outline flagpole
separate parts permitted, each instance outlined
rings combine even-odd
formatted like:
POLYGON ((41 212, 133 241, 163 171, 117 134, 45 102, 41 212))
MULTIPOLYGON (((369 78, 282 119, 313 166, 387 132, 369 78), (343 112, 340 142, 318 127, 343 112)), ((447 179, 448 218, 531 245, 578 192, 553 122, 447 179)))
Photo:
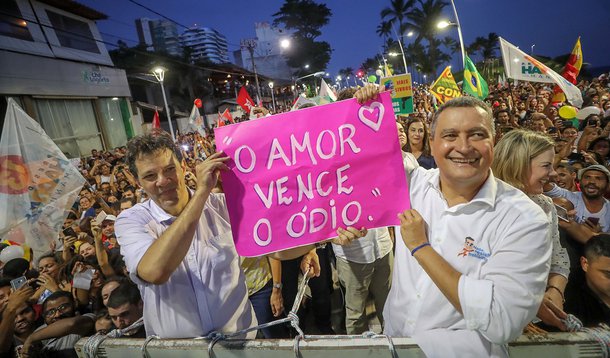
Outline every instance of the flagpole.
POLYGON ((513 102, 512 105, 511 112, 515 111, 514 115, 517 115, 515 108, 516 108, 516 102, 512 88, 512 87, 508 78, 506 80, 510 94, 511 94, 512 102, 513 102))

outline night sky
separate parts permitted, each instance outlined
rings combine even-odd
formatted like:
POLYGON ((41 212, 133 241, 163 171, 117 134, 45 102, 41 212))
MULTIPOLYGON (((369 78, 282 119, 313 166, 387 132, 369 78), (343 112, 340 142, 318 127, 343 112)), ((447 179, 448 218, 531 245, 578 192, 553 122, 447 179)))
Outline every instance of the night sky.
MULTIPOLYGON (((470 44, 478 36, 484 36, 494 31, 529 54, 534 44, 534 53, 553 57, 571 52, 578 35, 581 36, 584 61, 594 67, 610 65, 610 0, 584 0, 578 1, 556 0, 514 0, 510 1, 484 0, 455 0, 465 44, 470 44)), ((241 38, 254 37, 254 22, 273 21, 272 14, 278 11, 284 1, 276 0, 261 1, 253 0, 204 1, 186 0, 137 0, 142 4, 186 26, 196 25, 214 28, 226 36, 230 52, 237 49, 241 38)), ((380 21, 380 10, 389 5, 390 0, 332 0, 325 2, 332 12, 330 23, 322 29, 322 35, 319 39, 329 42, 334 51, 327 70, 334 76, 338 70, 350 66, 356 70, 364 59, 380 52, 383 40, 375 33, 380 21)), ((130 46, 138 44, 134 20, 142 16, 156 20, 159 16, 126 0, 76 0, 108 15, 110 19, 97 22, 105 41, 115 43, 120 38, 130 46)), ((444 29, 444 34, 458 39, 456 28, 444 29)), ((453 21, 453 10, 448 6, 445 11, 447 20, 453 21)), ((458 54, 454 54, 453 66, 461 67, 458 54)), ((178 26, 179 33, 185 28, 178 26)), ((109 50, 116 48, 108 45, 109 50)), ((232 53, 228 56, 233 60, 232 53)))

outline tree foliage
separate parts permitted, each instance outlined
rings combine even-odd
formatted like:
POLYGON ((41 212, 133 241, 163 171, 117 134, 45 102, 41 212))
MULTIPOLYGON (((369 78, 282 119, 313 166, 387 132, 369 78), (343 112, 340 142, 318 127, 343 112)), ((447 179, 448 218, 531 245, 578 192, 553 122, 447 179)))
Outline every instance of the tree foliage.
POLYGON ((321 28, 329 23, 332 12, 325 4, 319 4, 311 0, 285 0, 279 11, 274 14, 273 26, 282 26, 289 30, 294 31, 292 35, 292 45, 290 50, 285 53, 287 60, 289 66, 296 69, 295 76, 301 75, 301 69, 307 64, 309 64, 309 72, 315 72, 325 70, 330 59, 332 50, 330 44, 324 41, 315 41, 316 38, 321 35, 321 28))
POLYGON ((498 57, 496 55, 499 50, 499 37, 496 33, 492 32, 485 37, 480 36, 476 38, 473 43, 468 46, 468 53, 472 55, 478 54, 485 60, 487 60, 498 57))
MULTIPOLYGON (((288 55, 286 55, 288 65, 293 68, 302 69, 307 64, 309 65, 308 72, 316 72, 324 70, 330 60, 331 50, 330 44, 327 42, 319 42, 306 38, 294 37, 292 40, 293 44, 288 55)), ((298 70, 294 75, 299 75, 298 70)))
MULTIPOLYGON (((378 28, 377 32, 381 37, 386 33, 382 31, 388 22, 391 30, 394 25, 398 26, 399 40, 404 43, 404 33, 413 32, 414 36, 414 41, 405 47, 406 62, 410 63, 423 73, 435 75, 441 65, 450 60, 450 54, 460 50, 456 41, 449 37, 442 37, 436 26, 442 15, 445 8, 449 3, 443 0, 392 0, 389 7, 382 9, 381 14, 382 21, 378 28)), ((401 59, 391 59, 392 64, 398 68, 404 68, 401 59)), ((390 47, 386 41, 384 46, 386 50, 390 47)))
POLYGON ((322 34, 320 30, 323 26, 328 25, 332 12, 325 4, 318 4, 311 0, 286 0, 279 11, 272 15, 275 18, 272 25, 277 26, 282 25, 288 30, 294 30, 294 36, 310 39, 314 39, 322 34))

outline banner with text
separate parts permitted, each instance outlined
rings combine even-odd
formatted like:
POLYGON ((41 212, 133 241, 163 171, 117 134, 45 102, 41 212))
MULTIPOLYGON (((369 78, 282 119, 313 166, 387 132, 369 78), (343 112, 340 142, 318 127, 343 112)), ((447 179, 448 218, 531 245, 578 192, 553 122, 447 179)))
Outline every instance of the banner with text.
POLYGON ((215 129, 217 147, 232 159, 227 163, 231 170, 221 174, 236 248, 240 255, 251 257, 318 242, 337 236, 335 231, 340 227, 373 228, 399 224, 396 214, 410 208, 407 184, 392 106, 390 92, 385 92, 377 100, 361 105, 354 99, 304 109, 215 129))
POLYGON ((412 87, 411 74, 403 74, 389 77, 381 78, 380 83, 386 90, 391 91, 393 109, 396 115, 407 115, 413 113, 414 110, 413 105, 413 92, 412 87))
POLYGON ((568 101, 573 105, 580 108, 584 102, 579 88, 533 57, 525 53, 515 46, 502 38, 499 38, 505 71, 508 78, 512 78, 516 80, 522 80, 534 82, 551 83, 557 84, 565 94, 568 101))

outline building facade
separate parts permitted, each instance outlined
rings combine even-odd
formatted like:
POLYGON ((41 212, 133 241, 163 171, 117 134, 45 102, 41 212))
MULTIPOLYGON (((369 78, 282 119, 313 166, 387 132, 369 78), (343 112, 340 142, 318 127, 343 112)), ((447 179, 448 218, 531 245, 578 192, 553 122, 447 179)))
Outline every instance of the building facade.
POLYGON ((258 73, 272 78, 289 80, 292 76, 293 71, 287 64, 283 54, 285 50, 280 45, 280 41, 287 36, 283 29, 272 27, 268 22, 257 22, 255 26, 256 37, 252 39, 243 39, 242 42, 241 50, 234 52, 235 62, 237 65, 253 71, 252 58, 258 73))
POLYGON ((136 28, 137 33, 140 45, 145 45, 146 51, 154 51, 154 47, 151 29, 150 26, 151 19, 145 18, 140 18, 135 20, 136 28))
POLYGON ((181 44, 185 48, 189 48, 191 61, 206 59, 214 63, 220 64, 229 62, 227 41, 225 36, 213 29, 205 27, 201 28, 195 26, 186 30, 180 37, 181 44))
POLYGON ((3 0, 0 4, 0 96, 5 104, 7 97, 13 97, 31 117, 38 121, 49 136, 70 159, 90 154, 91 149, 109 149, 124 145, 133 133, 129 100, 131 96, 125 72, 114 67, 95 22, 106 18, 104 14, 73 1, 62 2, 54 0, 3 0))
POLYGON ((176 56, 182 56, 183 52, 177 27, 175 23, 167 20, 156 20, 145 18, 140 18, 135 20, 137 34, 141 45, 146 45, 147 49, 167 53, 176 56))

